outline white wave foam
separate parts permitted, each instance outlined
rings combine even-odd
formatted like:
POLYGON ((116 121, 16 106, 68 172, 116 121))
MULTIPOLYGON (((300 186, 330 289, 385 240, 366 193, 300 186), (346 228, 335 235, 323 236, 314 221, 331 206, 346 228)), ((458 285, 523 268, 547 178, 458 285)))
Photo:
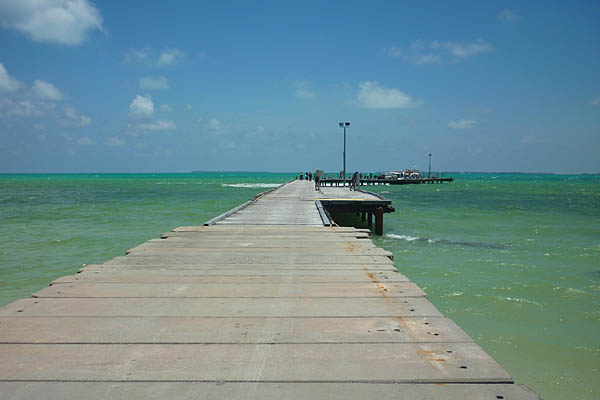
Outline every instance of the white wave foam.
POLYGON ((420 240, 418 239, 420 238, 407 235, 399 235, 391 233, 386 234, 386 238, 387 237, 395 239, 403 240, 408 241, 413 241, 420 240))
POLYGON ((239 183, 237 184, 222 184, 223 187, 227 187, 246 188, 274 188, 279 186, 282 184, 276 183, 273 184, 269 183, 239 183))

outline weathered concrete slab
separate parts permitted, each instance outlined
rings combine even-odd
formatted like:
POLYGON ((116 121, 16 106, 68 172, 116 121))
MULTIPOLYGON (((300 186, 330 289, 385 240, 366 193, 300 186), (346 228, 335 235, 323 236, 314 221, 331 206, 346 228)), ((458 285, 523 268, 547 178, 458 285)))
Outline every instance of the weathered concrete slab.
POLYGON ((300 399, 323 400, 361 400, 373 398, 380 400, 419 399, 454 400, 458 399, 471 400, 509 399, 514 400, 540 400, 539 396, 524 386, 508 384, 418 384, 356 383, 240 383, 217 381, 213 382, 27 382, 0 382, 0 390, 5 400, 28 399, 39 399, 43 398, 68 400, 95 399, 115 400, 128 399, 168 399, 173 400, 194 399, 201 400, 253 398, 265 400, 300 399))
POLYGON ((179 250, 204 252, 205 251, 222 251, 233 252, 239 249, 243 250, 252 249, 263 252, 294 251, 323 254, 335 254, 340 252, 363 253, 370 254, 379 252, 383 249, 378 248, 369 240, 343 241, 332 242, 310 241, 293 241, 289 240, 267 241, 258 242, 247 237, 244 241, 216 241, 212 242, 198 241, 194 242, 188 241, 178 241, 167 239, 160 239, 144 243, 128 250, 128 254, 136 251, 159 252, 166 250, 183 253, 179 250))
MULTIPOLYGON (((246 247, 240 247, 236 248, 231 248, 226 250, 229 255, 245 255, 255 253, 268 257, 276 257, 279 255, 315 256, 320 257, 325 255, 328 256, 352 257, 359 256, 378 256, 393 257, 392 253, 386 250, 376 247, 372 248, 356 248, 352 249, 338 248, 324 249, 322 250, 310 248, 274 248, 270 249, 246 247)), ((167 256, 171 255, 184 256, 188 255, 193 256, 199 256, 208 253, 213 253, 222 254, 224 250, 219 248, 201 248, 203 247, 193 248, 186 247, 180 248, 170 248, 165 246, 155 247, 144 247, 146 246, 129 250, 127 255, 160 255, 167 256)))
POLYGON ((290 248, 327 250, 332 249, 346 249, 350 248, 354 251, 358 249, 371 249, 376 248, 372 241, 363 239, 345 240, 327 241, 316 239, 309 240, 305 239, 296 241, 289 239, 277 239, 263 240, 246 236, 246 238, 214 240, 195 240, 179 238, 156 239, 150 240, 136 247, 139 248, 142 246, 147 247, 193 248, 192 249, 209 247, 214 248, 236 248, 240 247, 247 248, 290 248))
POLYGON ((362 271, 366 273, 376 271, 395 273, 397 270, 393 264, 328 264, 324 265, 302 264, 254 264, 250 263, 244 264, 195 264, 190 262, 186 263, 178 263, 151 259, 146 263, 140 262, 139 258, 132 258, 130 262, 120 262, 114 263, 110 261, 106 263, 97 265, 93 264, 82 268, 82 271, 86 271, 97 270, 101 271, 108 270, 114 271, 139 270, 141 269, 146 270, 202 270, 207 272, 219 270, 239 270, 242 275, 242 270, 255 271, 267 270, 314 271, 321 271, 325 272, 330 271, 342 270, 355 271, 362 271))
POLYGON ((277 254, 269 253, 236 254, 225 252, 208 252, 201 255, 158 255, 141 254, 118 257, 109 260, 105 264, 143 264, 160 262, 166 264, 182 264, 186 263, 199 264, 209 264, 213 265, 218 264, 224 265, 237 264, 291 264, 302 265, 307 264, 323 266, 333 264, 342 264, 346 265, 353 264, 394 264, 386 255, 359 255, 339 254, 335 255, 323 254, 281 253, 277 254))
POLYGON ((0 375, 5 380, 58 380, 129 381, 144 380, 157 381, 166 380, 189 381, 269 381, 308 382, 312 381, 355 382, 373 381, 380 382, 512 382, 512 378, 488 355, 477 345, 470 343, 429 343, 425 344, 403 343, 362 343, 358 344, 180 344, 114 344, 109 346, 93 344, 0 344, 0 375))
MULTIPOLYGON (((366 232, 336 233, 328 231, 321 232, 289 231, 281 231, 277 232, 262 232, 260 236, 254 238, 263 240, 280 239, 287 239, 291 240, 296 239, 316 240, 325 241, 343 241, 351 239, 363 240, 369 238, 370 234, 366 232)), ((181 232, 166 232, 161 234, 161 238, 169 238, 182 240, 195 241, 201 238, 204 240, 217 241, 223 238, 244 239, 248 238, 248 232, 239 232, 233 231, 229 232, 219 229, 220 230, 181 232)))
POLYGON ((420 317, 390 318, 205 318, 106 317, 0 317, 0 343, 219 343, 351 343, 456 342, 469 343, 473 340, 448 318, 424 318, 420 317))
MULTIPOLYGON (((130 270, 122 271, 113 269, 100 271, 84 271, 75 275, 67 276, 56 279, 53 283, 93 282, 116 283, 120 282, 143 283, 176 283, 185 282, 190 284, 199 283, 278 283, 282 282, 311 283, 355 283, 371 281, 363 270, 314 270, 310 271, 298 270, 264 270, 260 271, 252 270, 253 275, 248 274, 247 270, 226 270, 220 275, 209 274, 200 270, 193 271, 167 269, 157 270, 130 270)), ((409 278, 399 273, 391 273, 379 271, 372 271, 373 277, 379 282, 387 283, 392 282, 406 282, 409 278)), ((220 272, 212 270, 207 272, 220 272)))
POLYGON ((18 300, 0 309, 0 316, 140 316, 203 317, 337 317, 405 317, 409 316, 440 317, 440 312, 425 298, 387 298, 383 296, 379 298, 281 298, 274 301, 270 298, 204 298, 200 299, 186 298, 32 298, 18 300))
POLYGON ((354 298, 367 297, 425 297, 425 293, 416 285, 411 282, 386 283, 374 281, 361 283, 306 283, 302 282, 254 283, 146 283, 73 283, 56 284, 35 293, 32 297, 81 297, 98 298, 107 297, 122 298, 167 297, 190 298, 229 297, 242 298, 265 298, 269 297, 278 298, 292 297, 297 298, 350 297, 354 298))
POLYGON ((323 227, 279 226, 267 227, 259 225, 248 224, 240 227, 229 227, 220 225, 206 226, 183 226, 177 227, 172 230, 174 232, 202 232, 215 231, 246 232, 256 232, 265 231, 271 233, 275 231, 298 232, 315 232, 319 233, 324 232, 330 232, 335 234, 340 233, 353 233, 358 232, 369 233, 370 229, 364 229, 349 227, 323 227))

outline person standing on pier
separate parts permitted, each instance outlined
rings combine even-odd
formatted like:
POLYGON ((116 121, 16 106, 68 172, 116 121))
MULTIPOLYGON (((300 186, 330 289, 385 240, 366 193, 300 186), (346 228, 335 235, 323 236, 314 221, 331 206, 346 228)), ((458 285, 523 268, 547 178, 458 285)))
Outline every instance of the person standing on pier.
POLYGON ((352 176, 350 183, 350 190, 355 190, 356 188, 356 184, 358 177, 358 172, 355 172, 352 176))

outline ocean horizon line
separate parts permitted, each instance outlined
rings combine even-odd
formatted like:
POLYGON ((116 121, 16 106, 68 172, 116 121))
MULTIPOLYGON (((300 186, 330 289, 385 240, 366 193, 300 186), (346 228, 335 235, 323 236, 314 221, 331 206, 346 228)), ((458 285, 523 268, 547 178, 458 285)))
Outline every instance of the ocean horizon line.
MULTIPOLYGON (((0 172, 0 175, 125 175, 156 174, 187 174, 210 173, 247 173, 258 174, 262 173, 267 174, 298 174, 298 171, 285 171, 243 170, 196 170, 192 171, 163 171, 141 172, 104 172, 92 171, 70 172, 0 172)), ((495 174, 514 175, 518 174, 525 175, 590 175, 588 176, 600 175, 600 172, 538 172, 516 171, 432 171, 432 173, 457 174, 495 174)), ((375 172, 385 172, 393 170, 375 170, 375 172)), ((337 172, 324 171, 327 173, 335 173, 337 172)), ((305 170, 300 171, 305 173, 305 170)))

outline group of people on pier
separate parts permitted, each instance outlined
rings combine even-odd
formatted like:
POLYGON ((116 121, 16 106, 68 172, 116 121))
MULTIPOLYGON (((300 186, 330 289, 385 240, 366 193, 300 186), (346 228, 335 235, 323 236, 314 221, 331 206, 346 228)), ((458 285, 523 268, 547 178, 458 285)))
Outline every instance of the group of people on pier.
POLYGON ((303 180, 312 181, 314 178, 315 186, 315 190, 318 191, 320 190, 320 181, 323 176, 324 176, 324 172, 321 170, 317 169, 314 174, 310 172, 300 172, 299 175, 299 180, 303 180))

